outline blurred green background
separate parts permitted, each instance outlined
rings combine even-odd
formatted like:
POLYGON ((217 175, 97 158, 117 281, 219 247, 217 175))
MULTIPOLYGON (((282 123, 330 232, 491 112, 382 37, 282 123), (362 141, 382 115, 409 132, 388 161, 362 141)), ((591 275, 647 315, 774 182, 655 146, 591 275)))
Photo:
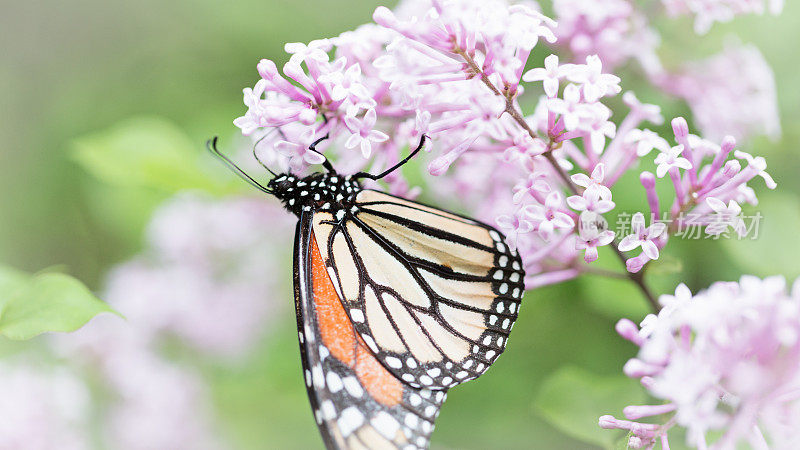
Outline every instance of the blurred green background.
MULTIPOLYGON (((171 122, 188 137, 187 150, 215 175, 214 161, 201 155, 206 138, 219 133, 227 143, 239 133, 230 122, 244 111, 240 90, 257 80, 255 65, 261 57, 284 61, 283 43, 333 36, 370 20, 377 1, 321 2, 307 0, 218 2, 177 0, 128 2, 88 0, 79 2, 34 1, 5 3, 1 17, 3 62, 0 66, 0 143, 0 262, 33 272, 57 264, 99 291, 106 270, 141 249, 143 228, 153 207, 171 194, 170 188, 126 180, 126 158, 101 181, 84 170, 74 156, 74 145, 82 138, 136 116, 155 116, 171 122)), ((642 400, 635 383, 620 376, 621 367, 635 349, 616 336, 612 326, 621 315, 638 321, 648 309, 636 290, 619 281, 589 278, 529 293, 507 353, 484 378, 453 390, 439 419, 433 441, 433 448, 594 448, 611 445, 622 436, 597 430, 596 417, 605 413, 620 414, 621 406, 642 400)), ((795 261, 800 248, 796 235, 800 218, 800 160, 796 155, 800 142, 800 92, 795 56, 800 42, 800 4, 788 1, 782 17, 743 17, 730 24, 716 25, 709 36, 695 37, 688 20, 656 22, 664 41, 661 53, 667 66, 718 52, 731 32, 758 46, 775 71, 784 137, 776 143, 760 137, 741 147, 751 153, 766 156, 779 190, 767 191, 756 181, 762 204, 755 208, 765 217, 758 241, 676 241, 666 250, 665 263, 649 277, 658 293, 671 292, 678 281, 686 282, 695 291, 717 280, 736 279, 742 274, 799 276, 800 266, 795 261)), ((237 369, 210 367, 206 371, 227 437, 240 448, 314 448, 320 445, 300 375, 290 297, 268 345, 237 369)), ((689 115, 685 104, 662 96, 645 84, 634 68, 623 73, 623 88, 636 90, 641 99, 664 105, 664 116, 689 115)), ((623 205, 641 205, 642 191, 633 178, 629 195, 614 199, 623 205)))

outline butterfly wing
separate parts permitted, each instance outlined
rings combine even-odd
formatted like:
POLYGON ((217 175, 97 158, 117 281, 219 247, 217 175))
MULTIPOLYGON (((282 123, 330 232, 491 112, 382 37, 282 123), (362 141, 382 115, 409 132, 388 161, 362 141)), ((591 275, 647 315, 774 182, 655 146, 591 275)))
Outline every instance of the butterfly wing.
POLYGON ((343 302, 344 309, 361 339, 387 370, 411 386, 444 389, 481 376, 504 350, 512 325, 516 319, 522 293, 524 275, 519 256, 503 243, 502 235, 494 228, 468 218, 375 191, 365 190, 358 194, 355 207, 349 210, 344 222, 335 221, 329 213, 315 213, 313 222, 318 244, 331 279, 343 302))
POLYGON ((313 410, 327 449, 406 449, 426 448, 440 407, 446 396, 445 392, 413 388, 401 382, 377 360, 353 328, 330 277, 318 245, 310 214, 305 214, 298 224, 295 246, 295 296, 300 346, 306 385, 313 410))

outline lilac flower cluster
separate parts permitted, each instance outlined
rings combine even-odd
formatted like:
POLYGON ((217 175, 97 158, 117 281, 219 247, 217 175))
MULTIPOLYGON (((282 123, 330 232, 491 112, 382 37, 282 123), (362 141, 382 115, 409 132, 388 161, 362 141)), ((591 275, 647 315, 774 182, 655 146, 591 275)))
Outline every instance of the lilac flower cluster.
POLYGON ((663 308, 657 315, 648 315, 639 326, 624 318, 616 326, 619 334, 639 347, 638 356, 628 361, 624 368, 625 375, 639 379, 650 395, 661 402, 651 405, 631 405, 622 410, 626 420, 607 415, 599 418, 600 426, 607 429, 621 429, 630 433, 629 448, 652 448, 659 442, 664 450, 669 448, 668 433, 675 428, 685 428, 688 444, 699 449, 713 448, 728 449, 743 444, 755 449, 790 449, 800 447, 800 303, 800 279, 788 293, 782 276, 763 279, 745 275, 739 282, 719 282, 693 296, 685 285, 678 286, 674 295, 661 295, 660 302, 663 308), (652 422, 640 421, 651 417, 652 422))
MULTIPOLYGON (((689 133, 686 119, 673 120, 675 146, 643 125, 663 122, 658 106, 641 103, 631 91, 621 96, 629 111, 616 123, 605 100, 621 93, 620 78, 606 71, 631 58, 650 62, 653 78, 667 79, 653 51, 658 42, 634 6, 623 0, 605 2, 558 1, 554 6, 562 25, 540 13, 536 5, 474 0, 404 1, 395 11, 380 6, 373 15, 376 25, 365 25, 334 38, 285 46, 291 56, 280 72, 273 61, 263 60, 257 65, 261 78, 252 89, 244 89, 247 113, 234 122, 246 134, 253 135, 264 158, 299 172, 323 159, 307 145, 323 136, 330 137, 317 146, 344 172, 360 170, 369 164, 377 171, 399 161, 403 148, 415 146, 422 133, 430 137, 427 171, 438 178, 435 195, 458 200, 478 218, 497 223, 507 235, 508 244, 522 255, 528 275, 526 285, 531 288, 576 277, 599 257, 599 248, 613 244, 631 274, 641 271, 647 262, 658 258, 669 237, 689 225, 676 220, 688 213, 710 234, 719 234, 731 226, 741 232, 740 203, 757 201, 747 182, 759 174, 774 188, 763 159, 735 151, 732 138, 724 138, 721 146, 689 133), (635 214, 633 236, 615 236, 603 215, 616 209, 611 190, 626 173, 651 165, 640 174, 650 209, 649 214, 635 214), (530 67, 532 52, 549 53, 542 43, 568 50, 573 60, 563 63, 555 53, 546 57, 541 67, 530 67), (676 201, 663 210, 655 189, 656 175, 674 186, 676 201), (670 219, 670 228, 656 222, 645 228, 645 215, 653 221, 670 219), (540 97, 525 95, 526 89, 544 93, 540 97), (642 252, 634 257, 625 253, 641 246, 642 252), (647 156, 655 149, 658 153, 654 160, 647 156)), ((389 192, 410 197, 417 193, 398 170, 387 179, 389 192)))

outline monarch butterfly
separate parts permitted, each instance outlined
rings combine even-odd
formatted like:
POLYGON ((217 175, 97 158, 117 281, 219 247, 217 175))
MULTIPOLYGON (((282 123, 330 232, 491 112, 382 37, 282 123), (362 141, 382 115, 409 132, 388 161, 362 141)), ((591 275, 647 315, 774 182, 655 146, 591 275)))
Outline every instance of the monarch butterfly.
MULTIPOLYGON (((210 150, 253 186, 278 198, 298 219, 294 247, 294 294, 302 365, 310 403, 327 449, 427 449, 435 420, 449 388, 481 376, 503 351, 519 309, 524 275, 519 255, 505 244, 503 235, 495 228, 463 216, 373 190, 360 188, 359 179, 377 180, 399 168, 424 147, 424 134, 417 148, 404 159, 377 176, 362 172, 348 177, 338 174, 327 159, 323 164, 327 172, 318 172, 302 178, 290 173, 274 174, 265 187, 254 180, 216 149, 216 138, 208 142, 210 150)), ((313 152, 321 139, 309 146, 313 152)))

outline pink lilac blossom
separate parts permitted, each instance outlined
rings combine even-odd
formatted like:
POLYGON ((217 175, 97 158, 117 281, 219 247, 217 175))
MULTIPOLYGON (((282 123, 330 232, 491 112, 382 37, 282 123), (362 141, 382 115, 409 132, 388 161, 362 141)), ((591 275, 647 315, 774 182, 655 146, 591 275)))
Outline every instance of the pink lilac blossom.
POLYGON ((707 33, 715 22, 722 23, 732 21, 736 15, 751 14, 764 14, 767 10, 770 14, 777 15, 783 11, 784 0, 661 0, 669 15, 694 15, 694 28, 696 33, 701 34, 707 33))
POLYGON ((654 77, 655 83, 665 90, 686 100, 692 111, 694 119, 707 138, 714 140, 722 139, 726 135, 732 135, 739 140, 758 135, 765 135, 774 140, 780 137, 781 131, 774 74, 771 68, 757 48, 752 45, 744 45, 733 42, 727 44, 723 51, 705 60, 687 63, 674 74, 654 77))
POLYGON ((744 275, 739 282, 719 282, 693 296, 685 285, 679 285, 674 295, 663 295, 660 300, 663 309, 656 315, 648 315, 639 326, 624 318, 615 326, 619 334, 639 347, 638 356, 628 361, 624 368, 625 375, 638 379, 657 403, 650 405, 631 405, 623 409, 624 420, 607 415, 600 418, 599 425, 607 429, 622 429, 632 434, 627 445, 633 448, 653 448, 659 442, 664 449, 669 448, 669 435, 677 428, 685 429, 688 444, 693 447, 726 449, 744 445, 760 449, 791 449, 800 446, 800 355, 800 280, 787 292, 786 282, 781 276, 762 279, 744 275), (650 417, 651 422, 639 421, 650 417))
POLYGON ((89 389, 82 380, 73 373, 64 368, 45 367, 6 356, 0 366, 0 448, 11 449, 46 450, 57 448, 67 450, 84 450, 92 447, 89 431, 90 406, 89 401, 89 389))
POLYGON ((116 316, 104 316, 96 318, 80 330, 69 335, 54 336, 50 341, 57 353, 94 381, 100 394, 91 399, 104 413, 98 424, 103 431, 101 438, 105 446, 123 450, 137 450, 171 448, 195 448, 203 450, 227 448, 214 426, 214 415, 210 397, 201 376, 189 366, 171 361, 160 355, 159 348, 163 343, 139 322, 126 320, 116 316))
MULTIPOLYGON (((763 159, 742 156, 727 160, 733 149, 728 139, 720 146, 690 134, 684 118, 674 120, 676 145, 642 125, 662 123, 660 107, 640 102, 631 91, 621 95, 628 112, 617 119, 605 101, 621 93, 621 80, 612 71, 630 58, 637 58, 651 77, 664 74, 653 51, 657 42, 640 13, 628 2, 557 1, 555 7, 560 24, 541 14, 535 4, 510 4, 501 0, 484 1, 472 0, 424 1, 404 1, 394 12, 382 6, 372 15, 376 23, 309 46, 326 52, 295 52, 283 72, 295 83, 290 83, 268 59, 259 63, 260 81, 246 93, 247 114, 235 121, 246 135, 277 128, 282 141, 300 143, 303 133, 330 137, 318 147, 344 174, 368 168, 377 171, 399 161, 405 149, 415 147, 423 133, 429 137, 426 156, 428 173, 439 178, 431 195, 505 230, 510 246, 519 251, 525 263, 528 287, 563 281, 587 271, 585 264, 600 257, 599 248, 613 244, 616 237, 603 215, 615 209, 612 192, 621 176, 653 161, 646 157, 655 149, 659 152, 650 168, 674 187, 677 199, 667 212, 668 230, 649 240, 661 251, 671 234, 688 231, 687 214, 703 228, 717 219, 706 199, 714 198, 722 202, 753 203, 757 200, 747 181, 766 172, 763 159), (546 57, 543 67, 530 66, 529 56, 535 51, 548 53, 543 43, 572 50, 567 64, 554 54, 546 57), (531 111, 525 111, 520 101, 530 86, 542 87, 546 95, 538 99, 527 96, 531 111)), ((640 173, 651 215, 663 217, 654 177, 647 171, 640 173)), ((388 191, 400 195, 418 194, 399 171, 388 178, 388 191)), ((631 258, 619 251, 629 272, 639 272, 649 260, 646 252, 631 258)), ((267 150, 279 139, 275 136, 258 144, 267 150)), ((309 165, 299 148, 294 160, 309 165)), ((649 255, 657 255, 646 243, 649 255)))
MULTIPOLYGON (((670 148, 658 139, 653 145, 660 151, 654 160, 659 179, 669 174, 676 195, 672 205, 667 211, 662 211, 662 206, 655 189, 656 181, 652 173, 644 171, 640 177, 650 208, 650 217, 664 221, 667 225, 666 231, 658 232, 658 239, 652 240, 656 247, 655 251, 651 248, 650 253, 657 256, 659 249, 663 249, 671 234, 685 234, 695 232, 697 228, 704 227, 706 234, 715 236, 725 232, 730 227, 742 237, 747 231, 742 217, 740 203, 756 204, 757 200, 748 184, 756 176, 762 177, 768 189, 774 189, 776 184, 766 171, 766 161, 761 157, 756 158, 744 152, 734 150, 737 142, 729 135, 718 145, 689 133, 688 125, 684 118, 675 118, 672 123, 676 146, 670 148), (728 160, 732 154, 735 158, 728 160), (743 161, 747 165, 742 168, 743 161)), ((639 256, 629 259, 626 264, 629 272, 639 272, 649 260, 656 259, 644 252, 639 256)), ((638 148, 645 133, 638 130, 631 130, 638 139, 627 139, 628 144, 638 148)), ((630 242, 619 244, 619 251, 628 251, 630 242)), ((650 227, 656 226, 660 231, 663 225, 655 223, 650 227)))
POLYGON ((109 276, 105 298, 143 333, 150 335, 171 335, 178 338, 185 344, 198 350, 221 356, 236 356, 244 353, 262 337, 268 323, 283 299, 276 298, 278 281, 289 274, 287 267, 279 267, 276 253, 287 253, 282 244, 289 239, 291 226, 278 206, 266 200, 251 198, 235 198, 216 201, 187 193, 172 199, 157 209, 148 228, 148 247, 143 254, 115 268, 109 276))
POLYGON ((130 350, 125 354, 114 358, 105 365, 108 388, 114 393, 105 421, 106 440, 115 448, 127 450, 139 450, 177 448, 189 448, 203 450, 226 449, 215 430, 212 404, 204 380, 190 368, 183 367, 147 351, 141 352, 130 350))

